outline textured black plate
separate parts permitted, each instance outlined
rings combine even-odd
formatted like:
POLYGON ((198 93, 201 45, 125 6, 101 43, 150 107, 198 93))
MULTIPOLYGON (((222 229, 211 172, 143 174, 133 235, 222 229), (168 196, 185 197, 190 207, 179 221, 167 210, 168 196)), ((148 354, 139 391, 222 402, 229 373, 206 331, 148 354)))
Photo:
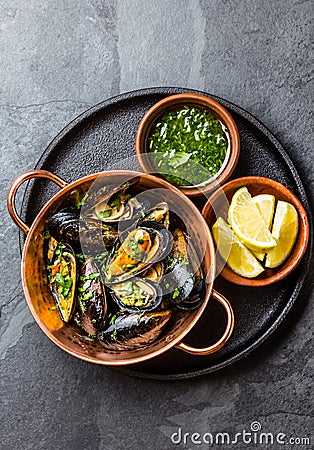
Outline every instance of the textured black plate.
MULTIPOLYGON (((156 102, 168 95, 185 92, 201 92, 178 88, 153 88, 122 94, 93 107, 70 123, 52 142, 44 152, 36 167, 54 172, 70 183, 85 175, 109 169, 138 169, 136 163, 126 159, 134 156, 134 143, 137 126, 144 113, 156 102)), ((274 285, 262 288, 238 287, 218 278, 215 282, 215 287, 231 301, 235 315, 235 327, 233 335, 225 347, 215 354, 201 357, 189 355, 177 350, 172 350, 157 358, 128 368, 118 369, 129 374, 143 377, 161 379, 171 379, 186 378, 211 372, 222 368, 242 358, 258 346, 277 328, 293 305, 299 293, 309 266, 311 251, 311 242, 301 265, 287 278, 274 285)), ((223 99, 207 94, 221 103, 231 112, 238 126, 241 140, 241 156, 233 178, 249 175, 257 175, 273 178, 291 189, 301 201, 310 216, 310 209, 302 183, 296 170, 282 146, 269 130, 247 112, 223 99)), ((225 320, 224 314, 214 302, 210 302, 206 312, 185 340, 196 346, 207 346, 217 340, 223 331, 225 320)), ((22 216, 26 222, 30 224, 43 206, 58 189, 50 183, 38 179, 29 183, 25 192, 22 207, 22 216)), ((21 232, 20 243, 22 249, 24 242, 24 236, 21 232)))

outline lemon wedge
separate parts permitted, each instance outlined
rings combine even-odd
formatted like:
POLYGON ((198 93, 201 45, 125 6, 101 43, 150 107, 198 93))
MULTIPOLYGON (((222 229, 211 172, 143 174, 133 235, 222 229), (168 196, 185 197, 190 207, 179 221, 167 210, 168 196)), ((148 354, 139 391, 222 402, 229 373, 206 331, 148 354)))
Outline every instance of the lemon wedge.
MULTIPOLYGON (((273 195, 267 194, 261 194, 252 198, 253 203, 256 205, 266 224, 269 230, 271 229, 271 226, 273 218, 275 206, 275 198, 273 195)), ((265 253, 263 252, 257 252, 253 251, 254 256, 257 257, 260 261, 264 261, 265 253)))
POLYGON ((213 235, 218 251, 223 259, 227 262, 228 266, 237 274, 247 278, 253 278, 261 274, 264 270, 262 266, 248 249, 243 244, 237 237, 230 226, 220 217, 219 217, 212 228, 213 235))
POLYGON ((263 218, 246 187, 242 187, 234 193, 228 212, 228 220, 238 238, 251 250, 258 252, 263 252, 271 249, 275 247, 277 243, 268 228, 263 218))
POLYGON ((298 233, 298 214, 295 208, 292 204, 282 201, 278 201, 275 213, 273 226, 272 230, 272 234, 277 241, 277 246, 269 252, 267 253, 265 266, 269 268, 274 268, 282 264, 286 260, 292 249, 298 233))

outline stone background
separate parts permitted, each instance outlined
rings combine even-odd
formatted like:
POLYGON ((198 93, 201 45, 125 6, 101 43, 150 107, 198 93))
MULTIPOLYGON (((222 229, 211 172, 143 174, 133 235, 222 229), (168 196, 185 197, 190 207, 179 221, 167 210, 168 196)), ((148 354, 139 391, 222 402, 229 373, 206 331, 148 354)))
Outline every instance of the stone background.
MULTIPOLYGON (((297 306, 272 339, 248 358, 218 373, 196 379, 174 382, 160 382, 133 378, 74 359, 54 346, 35 324, 25 304, 20 279, 20 260, 17 229, 8 216, 5 201, 9 185, 16 176, 33 167, 50 140, 72 119, 89 107, 111 96, 134 89, 157 86, 180 86, 198 89, 223 97, 253 113, 281 140, 302 176, 310 200, 313 205, 313 28, 313 2, 304 0, 244 0, 240 1, 222 0, 53 0, 0 0, 0 100, 1 264, 0 281, 1 289, 0 346, 1 368, 1 449, 69 449, 135 449, 208 448, 202 445, 172 445, 170 435, 181 427, 184 432, 229 432, 233 434, 250 429, 251 422, 258 420, 265 432, 284 433, 288 436, 309 437, 313 426, 312 406, 313 344, 312 330, 314 317, 311 292, 313 273, 309 275, 297 306)), ((267 448, 263 446, 236 444, 235 449, 267 448)), ((291 445, 277 448, 311 448, 291 445)))

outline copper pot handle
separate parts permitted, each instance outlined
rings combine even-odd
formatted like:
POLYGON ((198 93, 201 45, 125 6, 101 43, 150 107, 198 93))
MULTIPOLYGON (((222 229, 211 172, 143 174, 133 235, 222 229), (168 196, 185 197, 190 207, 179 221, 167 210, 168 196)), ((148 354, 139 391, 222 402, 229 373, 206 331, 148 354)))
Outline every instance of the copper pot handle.
POLYGON ((230 337, 232 333, 234 326, 234 314, 231 306, 228 300, 223 296, 216 291, 214 289, 211 296, 222 305, 226 311, 227 315, 227 324, 223 336, 214 344, 208 347, 204 348, 196 348, 182 342, 179 343, 174 347, 179 349, 188 353, 201 356, 208 355, 217 351, 224 346, 230 337))
POLYGON ((27 224, 25 224, 19 216, 16 210, 15 205, 15 199, 16 193, 21 184, 28 180, 32 178, 45 178, 54 182, 62 188, 66 187, 68 183, 66 182, 56 175, 48 171, 42 170, 32 170, 24 173, 17 178, 12 184, 9 190, 7 198, 7 205, 9 213, 11 217, 15 223, 23 232, 27 234, 30 228, 27 224))

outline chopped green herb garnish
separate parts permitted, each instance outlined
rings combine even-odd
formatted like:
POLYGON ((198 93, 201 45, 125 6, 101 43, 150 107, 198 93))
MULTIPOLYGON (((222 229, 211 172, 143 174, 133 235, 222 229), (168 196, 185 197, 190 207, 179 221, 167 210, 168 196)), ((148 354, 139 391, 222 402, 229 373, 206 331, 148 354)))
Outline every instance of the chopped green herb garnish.
POLYGON ((168 257, 168 261, 170 264, 168 266, 168 270, 172 270, 174 267, 175 262, 173 258, 169 256, 168 257))
POLYGON ((117 196, 115 199, 110 202, 109 201, 109 206, 113 208, 116 207, 118 208, 116 209, 119 209, 121 204, 121 201, 119 197, 117 196))
POLYGON ((87 338, 96 339, 97 337, 97 335, 95 334, 90 334, 90 332, 87 336, 89 337, 87 338))
POLYGON ((56 305, 53 306, 48 308, 49 311, 53 311, 58 309, 58 306, 56 305))
POLYGON ((173 293, 172 296, 173 299, 177 298, 180 294, 180 292, 178 288, 176 288, 173 293))
POLYGON ((78 253, 77 252, 76 257, 80 263, 84 263, 85 259, 87 259, 87 257, 82 253, 78 253))
POLYGON ((114 332, 111 333, 112 338, 114 338, 115 339, 117 335, 117 330, 116 329, 112 331, 114 332))
POLYGON ((133 269, 137 267, 137 264, 123 264, 121 267, 122 270, 125 271, 129 272, 133 269))
POLYGON ((111 208, 110 210, 101 211, 97 213, 100 219, 104 219, 110 217, 110 216, 112 212, 111 208))
POLYGON ((77 203, 77 207, 78 209, 82 207, 85 203, 88 197, 88 194, 85 194, 81 200, 77 203))
POLYGON ((99 277, 101 275, 98 273, 93 273, 89 274, 88 278, 91 280, 93 280, 99 277))
POLYGON ((202 184, 218 173, 224 162, 226 156, 229 143, 226 129, 222 123, 212 115, 210 111, 189 106, 185 106, 176 110, 167 112, 159 121, 148 138, 148 144, 150 152, 152 164, 163 177, 174 184, 186 186, 202 184))
POLYGON ((92 291, 88 291, 90 292, 84 294, 81 298, 82 301, 86 301, 94 297, 92 296, 94 295, 92 291))
POLYGON ((145 314, 145 312, 141 312, 143 313, 139 314, 137 321, 138 325, 139 324, 142 318, 145 314))
POLYGON ((189 261, 188 261, 184 259, 180 262, 180 267, 187 265, 189 265, 189 261))
POLYGON ((110 324, 114 324, 115 321, 117 317, 117 315, 113 315, 110 320, 110 324))

